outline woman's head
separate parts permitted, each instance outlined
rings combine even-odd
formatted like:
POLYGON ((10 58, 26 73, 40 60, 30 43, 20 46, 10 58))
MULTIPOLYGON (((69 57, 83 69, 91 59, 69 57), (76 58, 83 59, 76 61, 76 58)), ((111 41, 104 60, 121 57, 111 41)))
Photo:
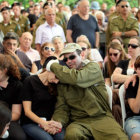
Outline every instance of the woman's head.
POLYGON ((140 20, 140 8, 136 14, 136 18, 139 20, 140 20))
POLYGON ((111 40, 111 42, 115 42, 121 45, 123 45, 123 41, 121 37, 112 37, 111 40))
POLYGON ((62 51, 64 47, 64 43, 62 37, 60 36, 56 36, 52 38, 52 42, 55 48, 56 53, 59 52, 61 52, 62 51))
POLYGON ((0 137, 2 137, 2 136, 6 131, 9 127, 12 116, 11 117, 11 112, 4 102, 0 101, 0 137))
POLYGON ((81 46, 82 50, 81 55, 83 59, 90 59, 88 58, 91 47, 90 43, 87 41, 80 41, 76 43, 79 44, 81 46))
POLYGON ((125 59, 124 58, 126 55, 124 50, 121 45, 116 42, 111 42, 108 47, 107 51, 108 57, 109 60, 116 64, 120 61, 119 60, 125 59))
POLYGON ((49 57, 49 56, 53 56, 55 51, 55 49, 52 43, 47 42, 45 43, 41 46, 41 51, 40 52, 41 58, 45 58, 45 59, 49 57))
POLYGON ((11 56, 9 55, 0 54, 0 74, 1 72, 0 77, 0 81, 3 80, 4 77, 9 76, 16 77, 14 78, 20 79, 21 78, 20 75, 19 69, 17 65, 11 56))
POLYGON ((132 58, 136 58, 140 53, 140 37, 136 36, 134 36, 130 38, 128 46, 128 53, 132 58))

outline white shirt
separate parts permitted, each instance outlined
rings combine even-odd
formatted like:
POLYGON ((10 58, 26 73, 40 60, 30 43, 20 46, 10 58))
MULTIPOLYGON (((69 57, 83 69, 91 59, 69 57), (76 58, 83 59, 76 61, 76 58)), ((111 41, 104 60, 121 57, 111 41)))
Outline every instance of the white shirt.
POLYGON ((91 58, 92 58, 94 62, 103 62, 103 58, 102 57, 97 49, 91 49, 91 58))
POLYGON ((41 45, 46 42, 51 42, 53 37, 57 36, 61 36, 64 42, 66 42, 66 41, 63 29, 62 28, 62 27, 55 23, 53 27, 51 27, 46 21, 45 23, 39 26, 36 32, 35 44, 41 44, 41 45))

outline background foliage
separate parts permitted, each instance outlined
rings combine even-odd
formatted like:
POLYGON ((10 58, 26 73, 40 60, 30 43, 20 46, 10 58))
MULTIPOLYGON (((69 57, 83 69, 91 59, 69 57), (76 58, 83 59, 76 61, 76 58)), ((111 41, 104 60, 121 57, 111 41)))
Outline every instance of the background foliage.
MULTIPOLYGON (((62 2, 66 5, 69 5, 72 9, 78 0, 55 0, 58 2, 62 2)), ((97 1, 101 4, 104 2, 108 4, 108 8, 109 8, 116 3, 114 3, 114 0, 113 0, 96 0, 97 1)), ((138 7, 138 1, 140 0, 128 0, 130 3, 131 7, 138 7)), ((22 3, 24 7, 26 7, 27 9, 29 0, 17 0, 18 1, 22 3)), ((6 0, 11 4, 15 1, 15 0, 6 0)), ((41 0, 32 0, 35 2, 39 2, 41 0)), ((95 0, 90 0, 89 0, 91 2, 95 0)), ((3 0, 0 0, 1 1, 3 0)))

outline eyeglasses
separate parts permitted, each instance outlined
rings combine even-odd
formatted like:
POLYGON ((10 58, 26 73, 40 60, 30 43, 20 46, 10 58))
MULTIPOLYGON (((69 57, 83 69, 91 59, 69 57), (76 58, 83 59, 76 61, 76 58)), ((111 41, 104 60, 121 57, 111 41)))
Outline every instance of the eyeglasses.
POLYGON ((44 50, 49 51, 47 50, 51 50, 53 52, 56 50, 54 48, 50 48, 46 46, 45 48, 44 46, 44 50))
POLYGON ((66 57, 62 60, 65 62, 67 62, 69 58, 70 61, 71 60, 75 59, 77 57, 74 55, 72 55, 67 58, 66 57))
POLYGON ((109 56, 113 56, 117 57, 118 53, 109 53, 109 56))
POLYGON ((88 48, 83 47, 82 46, 82 51, 84 51, 88 48))
POLYGON ((137 46, 139 45, 134 44, 128 44, 128 49, 131 45, 131 48, 135 49, 140 46, 137 46))
POLYGON ((122 5, 121 8, 126 8, 124 7, 128 8, 130 6, 126 5, 122 5))

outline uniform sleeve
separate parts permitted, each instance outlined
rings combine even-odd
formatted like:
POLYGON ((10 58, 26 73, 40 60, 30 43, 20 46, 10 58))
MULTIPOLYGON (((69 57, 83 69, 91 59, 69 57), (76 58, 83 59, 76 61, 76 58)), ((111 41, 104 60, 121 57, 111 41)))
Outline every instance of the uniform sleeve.
POLYGON ((64 83, 77 86, 84 88, 90 87, 91 85, 98 84, 98 83, 103 81, 103 78, 102 73, 98 64, 93 62, 91 62, 89 63, 81 69, 79 70, 73 69, 69 69, 69 68, 65 66, 61 66, 60 64, 55 63, 51 65, 51 71, 55 73, 56 77, 60 80, 61 83, 64 83))
POLYGON ((62 93, 63 89, 63 85, 59 85, 58 90, 59 88, 58 93, 57 101, 54 113, 52 117, 53 119, 54 120, 62 123, 63 127, 64 126, 68 123, 69 119, 69 117, 70 111, 65 99, 64 98, 63 91, 62 93))
POLYGON ((131 30, 133 30, 137 31, 138 35, 140 34, 139 31, 139 25, 137 20, 133 20, 135 21, 133 22, 131 30))
POLYGON ((116 31, 120 32, 118 31, 121 31, 119 29, 119 25, 117 20, 112 19, 112 21, 110 23, 109 29, 111 34, 116 31))

